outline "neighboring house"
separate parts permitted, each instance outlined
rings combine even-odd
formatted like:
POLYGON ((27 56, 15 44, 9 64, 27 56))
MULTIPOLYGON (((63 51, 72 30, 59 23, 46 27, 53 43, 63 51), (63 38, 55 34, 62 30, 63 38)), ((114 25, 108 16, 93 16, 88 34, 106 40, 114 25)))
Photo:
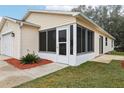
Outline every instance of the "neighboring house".
POLYGON ((51 11, 31 10, 27 12, 27 13, 22 20, 18 20, 13 18, 8 17, 4 17, 0 25, 0 53, 6 55, 20 59, 18 58, 20 58, 28 53, 32 53, 34 52, 40 56, 42 58, 48 59, 53 61, 56 62, 67 64, 74 66, 78 65, 87 61, 101 54, 103 54, 114 49, 114 40, 115 38, 105 31, 103 29, 79 12, 69 12, 51 11))

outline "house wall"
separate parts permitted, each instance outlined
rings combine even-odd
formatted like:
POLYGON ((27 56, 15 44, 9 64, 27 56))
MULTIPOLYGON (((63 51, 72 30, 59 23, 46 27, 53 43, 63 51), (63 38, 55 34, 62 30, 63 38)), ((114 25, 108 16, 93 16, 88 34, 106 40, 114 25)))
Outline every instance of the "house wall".
MULTIPOLYGON (((56 28, 56 52, 42 51, 41 51, 37 54, 42 58, 48 59, 53 61, 56 62, 60 61, 60 59, 62 63, 63 62, 66 60, 66 57, 68 61, 68 57, 67 57, 69 53, 70 45, 69 47, 70 44, 69 39, 70 25, 66 25, 64 26, 59 27, 61 26, 57 27, 56 28), (59 46, 57 38, 58 40, 58 31, 61 29, 67 29, 66 35, 67 33, 66 37, 67 36, 66 40, 67 38, 67 45, 66 43, 67 48, 65 49, 67 49, 66 54, 67 52, 67 56, 61 55, 61 56, 60 58, 58 50, 59 48, 58 49, 59 46)), ((69 64, 67 63, 69 62, 65 63, 65 64, 69 64)))
MULTIPOLYGON (((20 32, 21 32, 19 24, 16 23, 11 21, 7 20, 4 25, 1 31, 1 33, 0 38, 1 36, 1 42, 2 40, 2 34, 8 33, 9 32, 13 32, 15 35, 15 37, 13 37, 13 43, 14 41, 13 46, 13 57, 18 58, 20 58, 20 32)), ((2 47, 2 41, 1 43, 1 51, 0 49, 1 52, 0 53, 2 54, 2 50, 3 52, 2 47)))
POLYGON ((76 61, 76 65, 80 65, 82 63, 87 62, 85 61, 90 60, 94 58, 99 55, 99 37, 100 35, 103 36, 103 53, 106 53, 113 50, 115 48, 113 47, 112 46, 111 41, 112 39, 106 35, 101 33, 98 29, 93 26, 91 26, 93 25, 83 19, 81 20, 77 19, 77 24, 78 24, 91 30, 94 31, 94 52, 84 53, 78 55, 77 53, 76 61), (106 47, 105 42, 105 37, 109 38, 108 39, 108 44, 106 47))
POLYGON ((94 58, 99 55, 99 35, 96 31, 94 34, 94 52, 83 53, 79 54, 76 55, 76 64, 74 65, 79 65, 85 62, 94 58))
MULTIPOLYGON (((96 57, 97 56, 99 56, 99 35, 100 35, 102 34, 100 34, 96 32, 95 32, 94 36, 95 35, 94 39, 95 37, 94 42, 94 52, 84 53, 85 54, 80 54, 78 55, 77 53, 76 61, 76 65, 80 65, 80 64, 92 59, 96 57)), ((114 47, 111 46, 111 40, 113 39, 108 38, 108 44, 106 47, 105 42, 105 36, 102 35, 103 37, 103 54, 108 52, 114 50, 114 47)))
MULTIPOLYGON (((99 35, 102 35, 103 37, 103 53, 105 53, 114 49, 111 46, 111 38, 108 36, 104 34, 100 31, 94 26, 90 23, 84 19, 80 20, 70 16, 51 14, 47 14, 35 13, 31 13, 26 20, 26 21, 31 22, 37 24, 41 26, 40 30, 41 30, 57 27, 70 24, 75 23, 76 23, 85 27, 95 32, 94 35, 94 52, 87 53, 78 55, 77 53, 76 55, 76 42, 77 44, 76 39, 76 26, 73 27, 75 27, 74 34, 74 54, 72 55, 69 54, 68 57, 69 65, 75 66, 85 62, 99 55, 99 35), (108 37, 108 46, 105 46, 105 37, 108 37)), ((57 56, 55 53, 45 52, 38 52, 38 55, 43 58, 49 59, 50 60, 54 60, 52 61, 56 62, 57 56)), ((70 50, 69 46, 68 48, 68 52, 70 50)), ((69 36, 68 37, 69 39, 69 36)))
MULTIPOLYGON (((99 35, 103 36, 103 53, 105 53, 114 49, 114 47, 111 47, 111 41, 112 39, 108 36, 102 33, 90 23, 84 19, 82 18, 81 20, 72 16, 62 15, 42 13, 32 13, 27 17, 26 21, 36 24, 40 25, 41 27, 39 30, 38 28, 26 25, 24 25, 20 28, 19 24, 11 21, 6 21, 1 31, 1 34, 9 32, 13 32, 15 33, 15 37, 13 38, 14 42, 14 46, 13 49, 14 54, 13 57, 18 58, 19 58, 27 54, 27 53, 31 53, 35 52, 37 54, 42 58, 47 58, 45 59, 54 60, 52 61, 56 62, 57 58, 58 55, 56 53, 44 52, 39 52, 39 31, 51 28, 65 26, 70 26, 70 24, 73 24, 74 28, 73 38, 73 55, 68 54, 68 61, 70 62, 66 62, 70 65, 75 66, 85 62, 99 55, 99 35), (93 31, 94 31, 94 52, 85 53, 81 54, 77 54, 76 52, 77 48, 76 33, 77 29, 76 28, 76 24, 82 25, 83 26, 93 31), (105 42, 105 37, 109 38, 108 39, 108 44, 106 47, 105 42)), ((66 37, 69 38, 67 42, 69 45, 68 50, 66 51, 70 51, 70 32, 69 30, 69 35, 66 37)), ((2 52, 2 50, 0 47, 0 53, 2 52)), ((2 44, 0 44, 0 46, 1 48, 2 46, 2 44)), ((1 35, 0 37, 2 37, 1 35)), ((2 40, 1 38, 0 40, 2 40)))
POLYGON ((77 24, 78 24, 91 30, 95 32, 95 38, 96 36, 95 40, 96 44, 94 45, 98 45, 94 47, 97 47, 95 51, 96 52, 100 52, 98 51, 99 47, 99 35, 103 36, 103 49, 104 47, 103 52, 105 53, 114 49, 114 46, 112 49, 111 44, 111 40, 113 39, 108 36, 102 33, 100 32, 102 31, 100 31, 96 28, 90 23, 83 19, 82 20, 78 19, 75 20, 77 20, 77 24), (108 46, 105 46, 105 37, 109 38, 108 39, 108 46))
POLYGON ((37 54, 38 54, 39 49, 38 51, 39 47, 39 35, 38 28, 26 25, 23 25, 21 31, 21 56, 23 56, 27 54, 28 53, 33 53, 33 52, 37 54))
MULTIPOLYGON (((32 13, 27 17, 26 21, 34 23, 40 25, 41 27, 39 31, 42 30, 43 30, 56 27, 66 26, 70 26, 70 24, 76 23, 76 18, 75 18, 71 16, 63 15, 51 14, 47 14, 41 13, 43 14, 39 13, 32 13)), ((53 60, 55 63, 57 59, 57 53, 45 52, 38 52, 38 54, 41 58, 50 59, 48 60, 53 60)), ((72 65, 77 64, 75 63, 76 61, 76 52, 75 55, 71 55, 67 58, 69 58, 69 64, 72 65)), ((68 46, 68 51, 70 51, 70 49, 68 46)), ((70 38, 69 35, 68 38, 70 38)), ((75 45, 74 47, 76 47, 75 45)), ((75 50, 74 51, 75 53, 75 50)))
MULTIPOLYGON (((58 52, 57 43, 57 39, 56 41, 56 53, 54 52, 47 52, 43 51, 45 52, 42 51, 38 52, 38 55, 42 58, 54 61, 54 62, 58 62, 58 58, 60 62, 60 60, 63 61, 61 60, 66 60, 67 57, 68 61, 68 62, 64 64, 75 65, 76 63, 76 54, 75 47, 76 47, 74 43, 73 48, 74 48, 73 51, 73 55, 70 55, 70 25, 65 25, 67 26, 56 27, 56 34, 58 30, 59 29, 61 28, 65 29, 62 27, 67 27, 68 28, 67 32, 68 31, 67 39, 68 37, 67 41, 68 39, 67 44, 68 44, 67 47, 68 45, 67 49, 68 53, 67 51, 67 56, 65 56, 65 57, 61 55, 60 57, 58 53, 57 50, 58 52)), ((74 33, 76 33, 76 28, 75 30, 76 26, 76 24, 70 24, 73 25, 75 28, 74 29, 74 33)), ((76 38, 74 34, 73 33, 74 37, 74 42, 77 42, 75 40, 76 38)), ((57 38, 57 34, 56 37, 57 38)))
POLYGON ((39 57, 46 59, 51 60, 54 62, 56 62, 57 58, 57 54, 56 53, 44 52, 38 52, 39 57))
POLYGON ((112 41, 111 43, 112 39, 108 38, 108 43, 106 47, 105 42, 105 35, 104 37, 104 44, 102 45, 104 45, 103 49, 103 53, 107 53, 106 52, 114 50, 114 47, 112 47, 112 41))
POLYGON ((41 26, 40 30, 42 30, 56 27, 69 24, 77 22, 76 21, 76 19, 74 17, 65 15, 50 14, 45 13, 47 14, 43 13, 32 13, 27 17, 26 21, 31 22, 37 24, 41 26))

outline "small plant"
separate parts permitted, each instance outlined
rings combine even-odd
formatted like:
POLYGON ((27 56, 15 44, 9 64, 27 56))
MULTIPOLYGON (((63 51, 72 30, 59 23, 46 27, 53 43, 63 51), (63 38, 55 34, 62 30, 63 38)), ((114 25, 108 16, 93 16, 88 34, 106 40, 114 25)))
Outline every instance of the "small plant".
POLYGON ((28 53, 27 55, 22 57, 21 59, 21 63, 24 64, 31 64, 36 63, 41 59, 36 55, 34 54, 36 53, 30 54, 28 53))

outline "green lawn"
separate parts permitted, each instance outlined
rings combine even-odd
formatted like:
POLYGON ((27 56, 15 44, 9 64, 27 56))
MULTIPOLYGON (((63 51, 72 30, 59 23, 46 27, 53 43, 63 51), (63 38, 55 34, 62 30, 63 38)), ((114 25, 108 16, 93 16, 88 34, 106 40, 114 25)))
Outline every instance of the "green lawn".
POLYGON ((124 56, 124 52, 122 52, 112 51, 107 54, 117 55, 121 55, 124 56))
POLYGON ((120 62, 118 61, 113 61, 109 64, 106 64, 94 62, 87 62, 77 67, 68 67, 59 71, 56 72, 40 78, 38 78, 34 80, 23 84, 16 87, 25 88, 57 88, 69 87, 72 88, 82 88, 87 87, 85 88, 94 87, 107 87, 105 88, 112 87, 124 87, 124 70, 121 66, 120 62))

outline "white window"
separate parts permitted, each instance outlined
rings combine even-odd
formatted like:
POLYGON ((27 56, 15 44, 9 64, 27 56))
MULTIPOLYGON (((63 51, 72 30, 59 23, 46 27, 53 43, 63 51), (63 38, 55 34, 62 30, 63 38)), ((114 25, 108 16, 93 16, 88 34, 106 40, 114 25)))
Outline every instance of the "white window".
POLYGON ((46 30, 42 32, 39 33, 39 51, 45 51, 56 52, 56 30, 54 29, 49 29, 51 30, 46 30))

